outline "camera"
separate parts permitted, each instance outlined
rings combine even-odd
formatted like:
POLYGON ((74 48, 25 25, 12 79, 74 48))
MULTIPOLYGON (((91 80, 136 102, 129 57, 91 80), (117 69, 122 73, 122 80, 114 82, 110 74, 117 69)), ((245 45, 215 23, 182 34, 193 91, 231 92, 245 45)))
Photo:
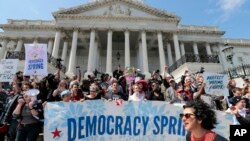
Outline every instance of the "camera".
POLYGON ((57 59, 56 60, 56 66, 59 70, 60 69, 62 68, 61 61, 64 61, 60 58, 59 58, 57 59))
POLYGON ((204 73, 205 72, 204 67, 201 67, 199 71, 195 72, 198 73, 204 73))

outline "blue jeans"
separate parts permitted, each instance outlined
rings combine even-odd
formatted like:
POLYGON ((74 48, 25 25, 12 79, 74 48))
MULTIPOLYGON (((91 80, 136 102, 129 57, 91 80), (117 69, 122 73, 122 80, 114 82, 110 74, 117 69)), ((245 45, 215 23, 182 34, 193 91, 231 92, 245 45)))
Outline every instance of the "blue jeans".
POLYGON ((42 125, 38 123, 34 123, 32 124, 25 124, 27 125, 20 124, 17 130, 17 138, 16 136, 17 141, 36 141, 40 131, 41 126, 42 125))
POLYGON ((8 132, 7 133, 7 138, 8 136, 7 140, 10 141, 15 141, 16 137, 17 128, 18 122, 16 119, 11 119, 8 132))

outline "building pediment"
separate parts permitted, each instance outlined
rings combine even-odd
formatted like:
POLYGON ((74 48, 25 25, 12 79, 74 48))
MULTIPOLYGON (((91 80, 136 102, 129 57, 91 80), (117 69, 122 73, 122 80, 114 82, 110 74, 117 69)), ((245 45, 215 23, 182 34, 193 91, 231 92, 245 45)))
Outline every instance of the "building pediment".
POLYGON ((62 9, 58 11, 53 13, 53 14, 56 19, 69 16, 70 17, 84 17, 82 16, 91 17, 116 17, 137 18, 141 18, 169 20, 179 22, 180 18, 174 14, 148 6, 145 4, 137 2, 130 0, 105 0, 101 1, 97 1, 66 9, 62 9))

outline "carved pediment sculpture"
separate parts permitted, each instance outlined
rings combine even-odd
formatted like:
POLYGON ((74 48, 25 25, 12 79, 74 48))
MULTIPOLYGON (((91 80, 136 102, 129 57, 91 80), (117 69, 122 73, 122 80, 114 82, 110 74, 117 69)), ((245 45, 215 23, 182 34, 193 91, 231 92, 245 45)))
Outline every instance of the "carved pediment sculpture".
POLYGON ((116 5, 110 5, 108 9, 103 13, 103 15, 114 16, 116 15, 121 16, 121 15, 125 16, 129 16, 131 15, 131 11, 129 7, 123 7, 119 4, 114 4, 116 5))

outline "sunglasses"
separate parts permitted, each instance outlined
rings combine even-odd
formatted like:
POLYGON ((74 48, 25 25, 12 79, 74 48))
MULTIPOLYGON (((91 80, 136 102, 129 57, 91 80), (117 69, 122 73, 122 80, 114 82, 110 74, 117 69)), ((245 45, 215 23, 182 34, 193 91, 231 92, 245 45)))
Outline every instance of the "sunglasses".
POLYGON ((185 118, 187 119, 191 117, 191 116, 195 114, 190 113, 187 113, 185 114, 180 114, 180 118, 186 117, 185 118))

